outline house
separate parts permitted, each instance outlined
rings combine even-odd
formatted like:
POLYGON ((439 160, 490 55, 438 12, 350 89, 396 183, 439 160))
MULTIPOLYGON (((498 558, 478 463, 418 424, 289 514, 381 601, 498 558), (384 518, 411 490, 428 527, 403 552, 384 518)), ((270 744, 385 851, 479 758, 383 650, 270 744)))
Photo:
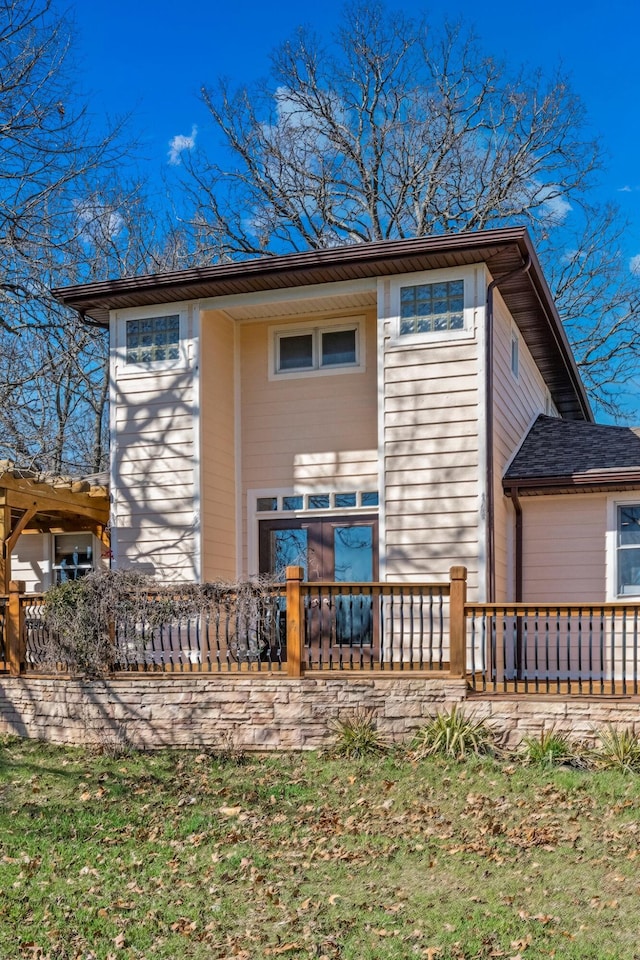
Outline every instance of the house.
POLYGON ((594 424, 589 401, 530 238, 523 227, 364 244, 62 288, 54 296, 86 320, 109 328, 111 341, 111 548, 114 565, 147 571, 161 581, 237 579, 302 563, 308 580, 413 582, 446 580, 451 565, 467 566, 470 597, 477 600, 550 599, 598 601, 632 593, 640 558, 640 439, 630 430, 594 424))

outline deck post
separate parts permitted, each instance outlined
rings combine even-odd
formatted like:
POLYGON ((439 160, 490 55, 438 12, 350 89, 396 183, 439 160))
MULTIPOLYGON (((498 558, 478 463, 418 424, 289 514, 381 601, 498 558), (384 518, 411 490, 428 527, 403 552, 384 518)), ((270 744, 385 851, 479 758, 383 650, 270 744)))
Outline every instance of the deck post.
POLYGON ((20 676, 25 657, 24 618, 24 611, 21 599, 25 592, 25 582, 12 580, 9 584, 5 639, 7 648, 6 658, 9 662, 11 676, 20 676))
POLYGON ((287 676, 294 678, 302 677, 304 670, 303 660, 304 622, 304 600, 301 588, 301 584, 304 578, 304 568, 300 566, 286 566, 286 637, 287 659, 287 676))
POLYGON ((450 570, 450 676, 463 679, 466 675, 466 632, 465 607, 467 596, 467 568, 463 566, 452 566, 450 570))

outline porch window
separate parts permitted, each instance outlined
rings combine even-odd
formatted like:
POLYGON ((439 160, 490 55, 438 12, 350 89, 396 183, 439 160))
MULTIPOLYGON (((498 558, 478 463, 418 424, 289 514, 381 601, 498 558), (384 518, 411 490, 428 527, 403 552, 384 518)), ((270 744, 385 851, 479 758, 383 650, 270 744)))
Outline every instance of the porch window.
POLYGON ((400 336, 404 335, 459 330, 464 329, 464 280, 454 280, 405 286, 400 287, 400 336))
POLYGON ((618 505, 617 518, 617 595, 622 596, 640 596, 640 505, 636 504, 618 505))
POLYGON ((94 569, 93 535, 89 533, 71 533, 54 535, 54 578, 56 584, 79 579, 86 575, 94 569))

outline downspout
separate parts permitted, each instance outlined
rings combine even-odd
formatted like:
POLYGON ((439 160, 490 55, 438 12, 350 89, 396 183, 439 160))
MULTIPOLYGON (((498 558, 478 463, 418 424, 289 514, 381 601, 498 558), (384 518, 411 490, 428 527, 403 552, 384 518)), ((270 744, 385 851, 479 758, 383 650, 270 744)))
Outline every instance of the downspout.
POLYGON ((495 602, 495 509, 494 474, 494 401, 493 370, 494 327, 494 288, 506 280, 520 273, 528 272, 532 264, 531 258, 528 253, 526 261, 508 273, 491 281, 487 288, 485 334, 485 388, 487 483, 486 522, 487 602, 495 602))

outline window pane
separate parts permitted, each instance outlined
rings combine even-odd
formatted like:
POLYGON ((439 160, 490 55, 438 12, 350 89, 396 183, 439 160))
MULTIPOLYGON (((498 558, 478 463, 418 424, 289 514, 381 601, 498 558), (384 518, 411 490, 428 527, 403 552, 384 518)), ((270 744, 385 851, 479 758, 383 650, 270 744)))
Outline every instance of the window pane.
POLYGON ((361 498, 362 506, 377 506, 379 503, 379 496, 378 492, 363 492, 361 498))
POLYGON ((371 582, 373 578, 373 530, 371 526, 346 526, 334 528, 334 573, 336 582, 371 582))
POLYGON ((631 548, 618 551, 618 595, 631 595, 635 596, 640 595, 640 548, 631 548))
POLYGON ((295 510, 295 511, 303 509, 303 496, 287 496, 283 497, 283 510, 295 510))
POLYGON ((277 511, 277 497, 264 497, 257 499, 257 512, 277 511))
POLYGON ((331 332, 326 332, 322 333, 322 355, 321 362, 323 366, 345 364, 354 364, 356 361, 356 329, 331 332))
POLYGON ((278 370, 308 369, 313 367, 313 338, 311 333, 302 335, 280 336, 278 343, 279 350, 278 365, 278 370))
POLYGON ((464 329, 464 281, 458 280, 404 287, 400 291, 400 333, 405 334, 464 329))
POLYGON ((356 506, 356 493, 337 493, 335 496, 335 505, 337 508, 352 507, 356 506))
POLYGON ((148 363, 179 358, 179 315, 174 315, 127 321, 126 328, 126 363, 148 363))
POLYGON ((640 545, 640 505, 631 505, 618 507, 618 541, 620 545, 640 545))
POLYGON ((330 498, 329 494, 322 494, 320 495, 310 495, 308 499, 308 509, 328 509, 330 506, 330 498))
POLYGON ((279 580, 284 580, 286 567, 290 565, 302 566, 304 570, 304 578, 307 579, 307 530, 298 528, 271 530, 271 571, 279 580))

